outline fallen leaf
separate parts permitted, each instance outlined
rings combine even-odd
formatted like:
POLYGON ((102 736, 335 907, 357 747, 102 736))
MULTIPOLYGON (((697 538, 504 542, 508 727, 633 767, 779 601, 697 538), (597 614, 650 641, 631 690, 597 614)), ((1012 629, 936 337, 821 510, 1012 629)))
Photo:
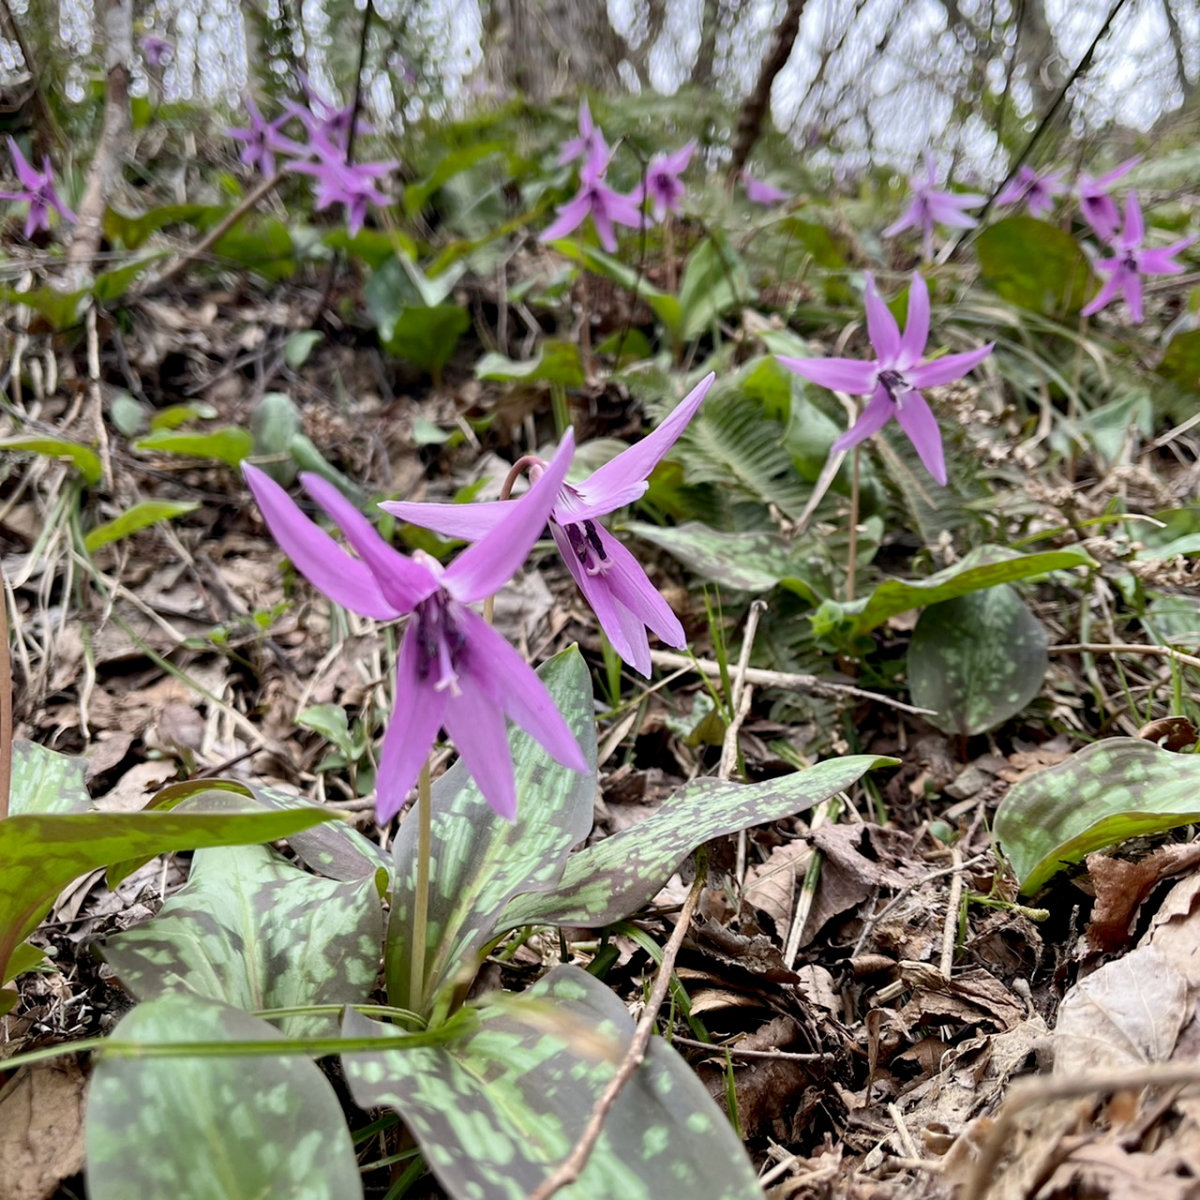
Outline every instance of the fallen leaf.
POLYGON ((48 1200, 58 1192, 60 1183, 81 1171, 84 1164, 83 1126, 85 1075, 72 1061, 35 1064, 23 1070, 6 1085, 0 1097, 0 1195, 6 1200, 48 1200))

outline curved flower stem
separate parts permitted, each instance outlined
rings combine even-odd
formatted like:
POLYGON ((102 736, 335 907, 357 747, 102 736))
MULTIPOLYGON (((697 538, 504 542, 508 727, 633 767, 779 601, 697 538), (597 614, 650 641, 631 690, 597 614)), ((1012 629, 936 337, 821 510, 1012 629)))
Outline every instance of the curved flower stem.
POLYGON ((845 590, 847 602, 855 600, 857 560, 858 527, 860 500, 860 463, 861 445, 856 445, 853 450, 848 541, 848 558, 845 590))
POLYGON ((432 846, 430 765, 427 760, 421 770, 418 781, 417 815, 418 823, 417 876, 410 956, 410 977, 409 1004, 420 1012, 423 1005, 424 977, 430 876, 429 868, 432 846))
MULTIPOLYGON (((534 465, 542 466, 544 461, 533 455, 524 455, 514 463, 507 475, 501 489, 499 500, 504 501, 510 499, 513 486, 520 475, 534 465)), ((494 606, 494 595, 490 595, 484 600, 483 619, 487 624, 492 625, 494 606)))

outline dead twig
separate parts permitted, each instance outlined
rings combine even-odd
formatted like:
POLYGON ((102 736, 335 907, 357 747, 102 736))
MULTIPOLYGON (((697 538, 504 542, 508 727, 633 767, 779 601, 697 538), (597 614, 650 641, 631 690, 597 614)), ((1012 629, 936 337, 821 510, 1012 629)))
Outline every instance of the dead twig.
POLYGON ((547 1200, 560 1190, 577 1180, 582 1173, 599 1139, 605 1120, 625 1086, 643 1063, 659 1010, 664 1002, 677 957, 699 901, 706 877, 706 870, 701 867, 681 911, 675 929, 665 947, 653 989, 630 1045, 619 1067, 595 1105, 578 1143, 561 1165, 537 1188, 530 1194, 529 1200, 547 1200))
POLYGON ((1077 643, 1051 646, 1047 648, 1050 655, 1083 654, 1132 654, 1175 659, 1186 665, 1200 668, 1200 657, 1187 654, 1172 647, 1150 644, 1096 643, 1077 643))
POLYGON ((941 973, 946 979, 950 979, 952 973, 958 923, 958 916, 963 890, 963 863, 961 851, 954 846, 951 850, 952 860, 952 871, 947 911, 944 922, 940 964, 941 973))
POLYGON ((674 1034, 671 1039, 672 1044, 683 1045, 692 1048, 707 1050, 719 1056, 727 1054, 740 1058, 753 1059, 779 1060, 808 1063, 827 1061, 835 1056, 826 1052, 809 1052, 803 1053, 778 1050, 757 1050, 739 1047, 735 1044, 718 1044, 708 1043, 674 1034))
MULTIPOLYGON (((779 687, 807 691, 824 698, 834 699, 848 696, 873 701, 898 710, 916 715, 931 715, 933 710, 911 705, 883 694, 862 689, 851 685, 822 680, 812 675, 780 672, 759 668, 746 668, 745 682, 764 687, 779 687)), ((712 660, 696 659, 686 655, 665 651, 651 651, 651 659, 655 665, 670 669, 689 668, 706 677, 720 679, 722 674, 720 665, 712 660)))

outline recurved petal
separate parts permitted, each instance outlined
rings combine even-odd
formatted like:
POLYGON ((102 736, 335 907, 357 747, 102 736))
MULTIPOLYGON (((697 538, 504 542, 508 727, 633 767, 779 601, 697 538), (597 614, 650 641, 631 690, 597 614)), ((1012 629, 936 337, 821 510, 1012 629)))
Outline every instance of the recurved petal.
POLYGON ((856 423, 832 445, 831 453, 839 453, 860 443, 883 427, 895 415, 896 406, 884 388, 880 386, 875 391, 856 423))
POLYGON ((878 292, 872 273, 866 272, 865 303, 869 336, 877 355, 880 369, 895 365, 900 353, 901 339, 896 320, 878 292))
POLYGON ((1134 322, 1139 324, 1143 319, 1143 288, 1141 276, 1137 271, 1125 270, 1121 276, 1121 285, 1124 298, 1134 322))
POLYGON ((476 541, 490 533, 505 516, 512 501, 492 501, 460 504, 445 503, 390 501, 379 503, 378 507, 404 521, 447 537, 476 541))
POLYGON ((384 738, 377 780, 376 818, 380 824, 386 823, 402 808, 443 722, 448 692, 436 690, 431 681, 422 679, 418 671, 418 652, 416 632, 411 623, 404 634, 397 666, 395 709, 384 738))
POLYGON ((1132 190, 1126 194, 1124 223, 1120 239, 1122 248, 1126 250, 1134 250, 1141 246, 1144 239, 1144 221, 1136 191, 1132 190))
POLYGON ((36 191, 49 178, 40 173, 25 159, 16 140, 10 135, 7 139, 15 170, 19 180, 24 187, 36 191))
POLYGON ((910 285, 905 333, 901 339, 898 366, 900 370, 906 370, 920 359, 928 342, 930 315, 930 302, 927 284, 919 271, 914 271, 910 285))
POLYGON ((456 614, 460 629, 466 637, 466 668, 460 675, 469 675, 486 697, 502 708, 513 721, 538 742, 557 761, 574 770, 588 770, 587 763, 577 741, 536 673, 500 635, 469 609, 460 609, 456 614))
POLYGON ((580 520, 611 512, 639 497, 645 490, 648 476, 673 446, 696 413, 715 380, 715 374, 710 373, 693 389, 654 431, 619 454, 601 467, 575 489, 581 502, 572 506, 572 515, 580 520))
POLYGON ((921 225, 923 216, 923 208, 919 198, 913 200, 897 220, 883 230, 881 236, 886 237, 892 237, 909 228, 921 225))
POLYGON ((340 527, 351 545, 370 570, 387 602, 399 613, 409 612, 418 602, 431 594, 438 586, 437 578, 428 568, 402 554, 386 543, 367 519, 338 489, 320 476, 306 472, 301 474, 300 480, 308 493, 340 527))
POLYGON ((472 603, 494 593, 509 580, 527 556, 544 527, 561 489, 574 452, 573 432, 568 429, 555 455, 538 480, 520 500, 506 502, 507 511, 491 532, 459 555, 442 576, 442 584, 459 602, 472 603))
POLYGON ((876 386, 880 363, 839 358, 813 359, 776 356, 781 364, 805 378, 826 388, 862 395, 870 393, 876 386))
POLYGON ((678 618, 649 579, 644 569, 629 549, 603 527, 597 526, 597 535, 608 557, 609 568, 604 577, 617 601, 628 609, 666 644, 681 649, 686 643, 685 632, 678 618))
POLYGON ((545 242, 555 240, 566 236, 578 228, 590 213, 592 208, 590 196, 586 190, 581 190, 574 198, 559 208, 557 217, 539 236, 539 241, 545 242))
POLYGON ((1118 267, 1103 284, 1099 292, 1081 311, 1082 315, 1088 316, 1093 315, 1106 307, 1122 292, 1120 276, 1121 272, 1118 267))
POLYGON ((385 598, 374 576, 364 562, 351 556, 317 525, 304 515, 283 489, 263 472, 249 464, 243 464, 243 473, 274 538, 296 567, 315 587, 337 603, 361 615, 378 619, 389 619, 399 615, 398 609, 385 598))
POLYGON ((591 213, 596 232, 602 246, 609 254, 616 253, 617 243, 612 220, 607 210, 599 205, 592 207, 591 213))
POLYGON ((981 197, 977 198, 952 194, 943 194, 929 197, 929 211, 935 223, 960 228, 972 228, 978 224, 977 219, 963 211, 963 207, 970 207, 977 203, 982 203, 985 198, 981 197))
POLYGON ((917 388, 940 386, 958 379, 965 375, 985 359, 993 351, 994 343, 990 343, 975 350, 945 356, 909 369, 905 371, 905 377, 917 388))
POLYGON ((935 417, 923 396, 915 391, 904 395, 897 407, 896 417, 930 474, 943 487, 947 479, 941 433, 935 417))
POLYGON ((605 576, 588 574, 574 552, 565 533, 559 525, 553 524, 550 528, 563 559, 613 648, 621 659, 647 677, 650 671, 649 643, 644 626, 617 602, 605 576))
POLYGON ((444 717, 445 725, 467 769, 490 806, 496 813, 510 821, 516 818, 517 806, 513 768, 504 715, 501 707, 484 694, 476 682, 469 677, 461 677, 460 693, 447 701, 444 717))

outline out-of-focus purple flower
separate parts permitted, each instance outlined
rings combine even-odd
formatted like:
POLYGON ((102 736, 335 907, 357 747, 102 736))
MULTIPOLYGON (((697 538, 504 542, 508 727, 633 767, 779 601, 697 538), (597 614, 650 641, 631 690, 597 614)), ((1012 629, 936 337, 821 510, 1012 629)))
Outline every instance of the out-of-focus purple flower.
POLYGON ((764 206, 771 206, 791 200, 791 194, 770 184, 753 177, 747 172, 743 170, 740 174, 746 197, 750 202, 764 206))
POLYGON ((593 122, 587 100, 583 99, 580 103, 579 114, 579 136, 562 143, 557 165, 565 165, 578 158, 582 158, 586 164, 596 155, 606 160, 609 152, 601 130, 593 122))
POLYGON ((926 259, 933 256, 933 228, 935 223, 961 228, 972 228, 979 222, 963 210, 984 204, 987 197, 972 193, 953 193, 936 189, 936 165, 931 154, 925 153, 926 175, 913 177, 910 182, 913 190, 913 200, 898 219, 882 231, 882 236, 891 237, 909 228, 921 228, 926 259))
POLYGON ((1099 292, 1081 312, 1085 315, 1091 315, 1103 309, 1119 295, 1123 295, 1134 321, 1140 323, 1143 318, 1142 275, 1178 275, 1186 269, 1174 257, 1197 239, 1195 234, 1164 248, 1150 249, 1143 246, 1145 234, 1144 222, 1136 192, 1131 190, 1126 197, 1124 224, 1119 238, 1113 248, 1117 251, 1116 256, 1096 261, 1096 271, 1109 274, 1099 292))
POLYGON ((693 139, 672 154, 656 154, 649 163, 644 181, 635 189, 630 198, 637 203, 649 198, 655 221, 662 221, 667 212, 680 212, 681 201, 686 189, 680 177, 687 168, 697 145, 693 139))
POLYGON ((544 526, 574 453, 570 431, 543 476, 522 500, 510 504, 491 534, 459 555, 447 569, 420 550, 410 559, 384 542, 365 517, 330 484, 312 473, 300 476, 307 493, 335 520, 359 557, 351 556, 297 507, 284 490, 257 467, 243 466, 244 474, 274 537, 302 574, 334 601, 362 615, 385 620, 409 614, 397 665, 396 707, 384 739, 377 784, 377 818, 384 823, 401 809, 440 727, 446 729, 489 805, 510 820, 516 814, 516 794, 505 723, 506 715, 539 742, 553 758, 576 771, 588 769, 577 742, 539 678, 503 638, 467 606, 498 591, 523 562, 544 526))
POLYGON ((1054 198, 1067 190, 1061 182, 1063 171, 1058 171, 1041 174, 1027 165, 1022 165, 1015 176, 995 197, 995 204, 1000 207, 1024 204, 1031 215, 1037 217, 1049 213, 1054 208, 1054 198))
MULTIPOLYGON (((649 676, 651 664, 647 627, 668 645, 680 648, 687 644, 684 629, 633 555, 594 519, 635 501, 648 489, 648 476, 683 432, 716 379, 712 373, 700 382, 655 431, 615 457, 580 484, 561 486, 551 514, 550 529, 560 553, 612 645, 622 659, 645 676, 649 676)), ((473 541, 493 535, 512 501, 459 504, 384 502, 379 507, 403 519, 447 536, 473 541)), ((531 477, 539 476, 539 467, 532 468, 531 477)))
POLYGON ((350 126, 353 119, 356 135, 368 135, 375 132, 375 128, 360 115, 354 120, 354 103, 339 108, 325 100, 317 91, 306 76, 301 76, 301 83, 307 102, 307 107, 294 101, 285 101, 284 105, 289 114, 299 119, 313 140, 322 139, 336 146, 348 146, 350 126))
POLYGON ((605 184, 603 178, 607 165, 607 152, 601 143, 593 148, 592 154, 581 170, 580 189, 572 199, 558 208, 558 216, 540 235, 539 240, 545 242, 563 237, 576 230, 590 215, 602 245, 607 252, 613 253, 617 246, 614 224, 620 224, 631 227, 641 226, 644 219, 636 201, 630 196, 616 191, 605 184))
POLYGON ((226 130, 227 135, 244 144, 240 153, 240 161, 248 166, 259 169, 264 176, 271 177, 276 171, 275 153, 304 154, 306 149, 280 133, 282 127, 292 116, 287 112, 269 122, 263 116, 252 96, 247 94, 243 99, 251 120, 249 127, 234 127, 226 130))
POLYGON ((64 221, 74 223, 76 215, 61 200, 54 186, 52 169, 49 157, 44 157, 42 171, 37 171, 25 158, 15 140, 10 135, 7 139, 15 171, 23 190, 15 191, 0 191, 0 199, 28 202, 29 206, 24 229, 25 236, 29 237, 40 229, 50 230, 49 211, 53 207, 64 221))
POLYGON ((358 233, 365 220, 368 202, 385 207, 391 199, 374 185, 375 180, 392 172, 399 165, 394 161, 363 163, 349 163, 345 147, 329 142, 320 132, 314 132, 309 147, 316 157, 312 160, 294 161, 287 165, 288 170, 312 175, 317 182, 315 207, 319 210, 338 203, 345 205, 348 232, 353 236, 358 233))
POLYGON ((783 365, 823 387, 871 396, 856 424, 833 444, 834 454, 856 445, 896 418, 934 479, 943 486, 947 480, 941 434, 935 417, 919 389, 947 384, 968 373, 991 353, 994 343, 972 351, 921 361, 928 340, 930 310, 928 289, 920 272, 912 273, 906 328, 902 337, 896 321, 877 291, 872 275, 867 273, 865 299, 869 337, 878 357, 873 363, 841 358, 806 359, 778 356, 783 365))
POLYGON ((174 56, 174 45, 169 41, 152 34, 147 34, 140 39, 139 44, 146 63, 151 67, 158 68, 168 64, 174 56))
POLYGON ((1120 214, 1116 202, 1109 193, 1111 186, 1130 172, 1142 160, 1140 155, 1127 160, 1105 174, 1096 178, 1082 173, 1077 181, 1076 190, 1080 204, 1081 215, 1101 240, 1106 243, 1113 240, 1120 225, 1120 214))

